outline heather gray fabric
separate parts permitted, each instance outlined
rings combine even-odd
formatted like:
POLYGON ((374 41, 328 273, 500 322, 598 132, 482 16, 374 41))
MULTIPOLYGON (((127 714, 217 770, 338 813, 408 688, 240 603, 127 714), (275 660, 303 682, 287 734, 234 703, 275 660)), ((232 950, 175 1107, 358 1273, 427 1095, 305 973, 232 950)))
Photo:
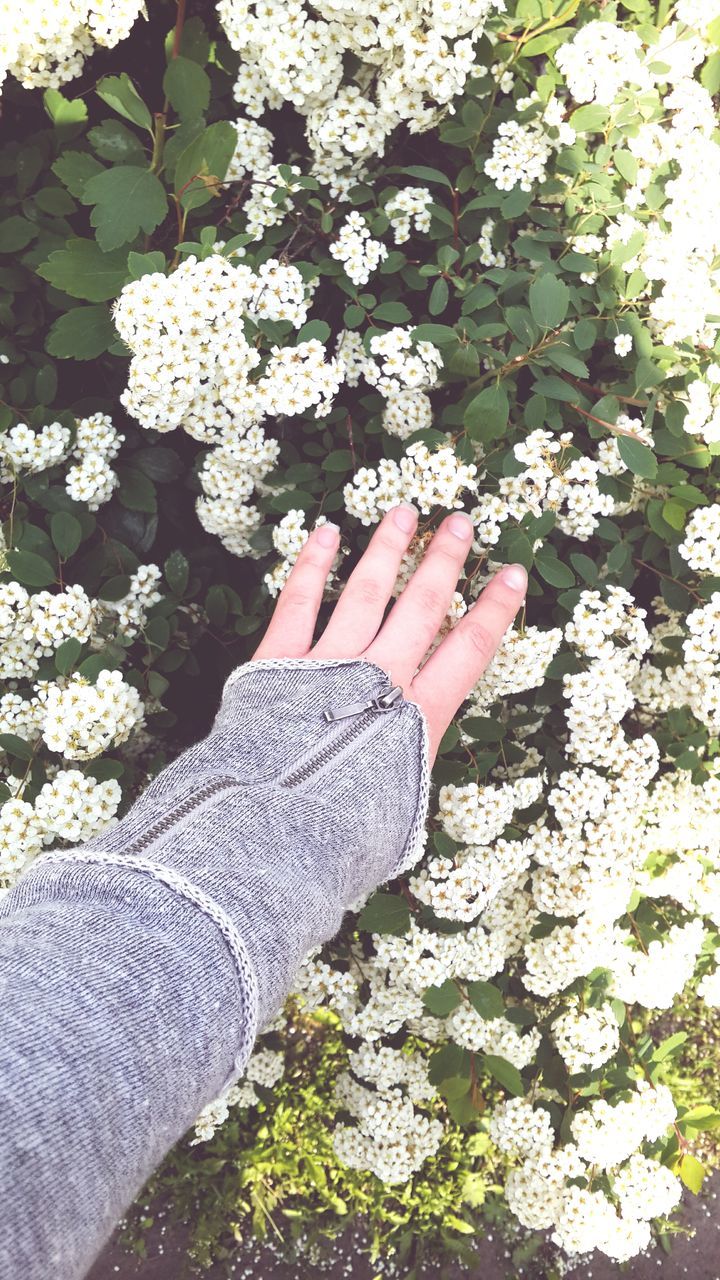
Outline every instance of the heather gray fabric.
POLYGON ((420 708, 397 692, 383 669, 364 659, 305 659, 247 662, 230 675, 211 732, 164 769, 118 824, 78 849, 41 854, 0 904, 0 957, 3 1129, 0 1145, 0 1280, 75 1280, 85 1274, 116 1222, 167 1150, 186 1132, 201 1109, 242 1073, 256 1034, 279 1009, 305 952, 336 933, 345 910, 378 884, 413 864, 422 852, 429 795, 428 730, 420 708), (339 708, 353 713, 328 724, 322 712, 339 708))

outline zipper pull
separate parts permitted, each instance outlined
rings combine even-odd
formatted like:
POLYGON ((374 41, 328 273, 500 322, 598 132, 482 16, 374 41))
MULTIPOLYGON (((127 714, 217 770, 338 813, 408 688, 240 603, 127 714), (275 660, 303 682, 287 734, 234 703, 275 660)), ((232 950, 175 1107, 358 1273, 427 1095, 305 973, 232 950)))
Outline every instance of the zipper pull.
POLYGON ((353 703, 332 709, 325 710, 322 714, 325 722, 332 722, 357 715, 371 709, 383 711, 388 710, 403 696, 402 686, 393 686, 392 688, 377 697, 364 702, 353 703))

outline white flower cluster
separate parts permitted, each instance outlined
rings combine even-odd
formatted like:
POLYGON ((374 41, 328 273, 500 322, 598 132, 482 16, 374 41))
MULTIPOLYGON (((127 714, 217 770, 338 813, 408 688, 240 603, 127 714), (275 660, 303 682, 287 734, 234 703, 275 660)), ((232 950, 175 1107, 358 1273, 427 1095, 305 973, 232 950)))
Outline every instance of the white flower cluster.
POLYGON ((233 94, 253 117, 290 101, 306 118, 308 140, 315 156, 315 172, 344 190, 348 174, 360 171, 362 162, 383 152, 387 138, 403 120, 414 133, 431 127, 463 86, 475 63, 473 47, 492 11, 503 7, 499 0, 445 0, 401 0, 390 9, 375 7, 367 0, 315 0, 312 6, 304 0, 275 0, 220 0, 217 11, 231 46, 243 57, 233 94), (356 63, 355 83, 345 81, 345 65, 349 54, 356 63))
POLYGON ((361 467, 344 487, 343 494, 347 511, 367 526, 379 522, 385 512, 401 501, 415 502, 423 513, 428 513, 438 506, 450 509, 463 507, 461 492, 465 489, 475 490, 476 485, 475 476, 477 469, 475 464, 462 464, 450 445, 432 451, 420 441, 409 446, 399 464, 390 459, 382 458, 376 468, 361 467))
POLYGON ((204 461, 200 474, 203 495, 197 502, 198 517, 206 531, 216 534, 235 555, 254 555, 250 537, 262 524, 262 515, 248 500, 277 461, 279 445, 266 437, 260 424, 265 415, 292 415, 312 409, 317 417, 328 411, 343 379, 343 361, 327 357, 324 346, 314 338, 290 347, 273 347, 263 368, 253 380, 251 374, 261 363, 261 355, 244 334, 243 319, 285 321, 299 328, 305 321, 313 290, 295 267, 269 258, 254 271, 217 253, 200 262, 191 255, 170 277, 154 272, 124 287, 114 311, 117 329, 134 354, 122 403, 141 425, 165 432, 181 425, 195 439, 218 446, 204 461))
POLYGON ((80 585, 74 585, 61 592, 40 591, 31 596, 19 582, 12 581, 0 585, 0 678, 15 679, 35 676, 42 656, 50 656, 64 640, 73 637, 84 643, 92 636, 98 617, 98 604, 90 599, 80 585))
POLYGON ((256 383, 249 379, 262 357, 244 335, 243 321, 247 317, 286 320, 298 328, 306 320, 310 292, 297 269, 269 258, 255 273, 242 264, 234 265, 219 253, 201 261, 190 255, 171 276, 152 272, 125 286, 113 308, 117 331, 133 353, 127 389, 120 398, 125 407, 143 426, 166 432, 180 425, 199 441, 214 442, 225 427, 247 428, 259 422, 266 410, 256 383))
POLYGON ((119 481, 117 473, 109 464, 118 454, 125 437, 115 429, 109 416, 98 412, 77 422, 75 439, 71 452, 77 461, 68 471, 66 477, 66 489, 71 499, 86 504, 92 512, 109 500, 119 481))
POLYGON ((613 103, 622 88, 629 84, 639 90, 647 88, 653 83, 644 63, 642 42, 638 34, 602 20, 594 20, 581 27, 570 40, 560 46, 554 59, 565 77, 572 97, 579 103, 594 102, 607 105, 613 103))
POLYGON ((257 1102, 258 1096, 254 1088, 255 1082, 269 1089, 282 1078, 285 1063, 283 1052, 263 1048, 256 1048, 249 1059, 243 1076, 239 1082, 226 1089, 222 1095, 205 1106, 195 1120, 195 1135, 189 1145, 194 1145, 211 1140, 217 1131, 229 1117, 231 1107, 248 1107, 257 1102))
POLYGON ((137 690, 126 682, 119 671, 105 669, 100 672, 94 685, 78 674, 73 675, 62 688, 59 684, 50 685, 46 693, 42 726, 42 734, 48 748, 72 760, 86 760, 96 757, 111 746, 123 743, 144 722, 144 707, 137 690))
POLYGON ((429 231, 431 219, 429 207, 433 202, 432 195, 427 188, 410 186, 399 191, 384 205, 384 211, 390 221, 396 245, 403 244, 409 239, 413 231, 420 233, 429 231))
POLYGON ((593 1070, 608 1061, 617 1051, 619 1044, 619 1027, 612 1006, 608 1004, 598 1007, 589 1006, 582 1009, 575 1003, 553 1021, 552 1032, 556 1046, 570 1073, 575 1074, 588 1069, 593 1070))
POLYGON ((693 435, 700 435, 707 445, 720 443, 720 364, 710 364, 705 373, 705 380, 697 378, 690 382, 686 389, 685 397, 687 409, 683 424, 684 431, 693 435))
POLYGON ((86 504, 90 510, 95 510, 110 498, 118 482, 117 474, 108 464, 117 455, 125 438, 114 428, 109 415, 98 413, 76 422, 75 439, 71 442, 71 431, 56 421, 35 431, 26 424, 18 423, 0 437, 0 480, 7 483, 23 472, 33 473, 45 470, 72 456, 76 461, 66 474, 66 491, 73 500, 86 504))
POLYGON ((525 1099, 512 1099, 498 1107, 491 1118, 490 1136, 502 1152, 521 1161, 510 1173, 506 1185, 507 1202, 523 1224, 532 1230, 552 1228, 552 1239, 568 1254, 585 1254, 597 1249, 621 1263, 650 1244, 650 1219, 670 1212, 680 1200, 681 1184, 667 1168, 643 1154, 639 1148, 662 1137, 675 1118, 676 1111, 668 1087, 638 1080, 630 1098, 613 1106, 601 1098, 576 1115, 572 1123, 572 1141, 556 1148, 548 1114, 525 1099), (600 1168, 611 1174, 611 1193, 592 1188, 592 1172, 600 1168))
MULTIPOLYGON (((542 184, 547 178, 546 166, 553 152, 575 140, 575 131, 563 118, 563 106, 558 100, 552 99, 534 119, 526 123, 513 119, 501 122, 489 157, 485 162, 484 171, 501 191, 510 191, 517 185, 521 190, 531 192, 536 183, 542 184)), ((519 100, 516 105, 520 111, 540 101, 534 93, 530 98, 519 100)))
POLYGON ((376 1071, 376 1088, 372 1091, 355 1081, 349 1073, 342 1074, 337 1081, 335 1093, 337 1102, 354 1117, 357 1123, 352 1127, 339 1124, 334 1128, 333 1143, 336 1154, 350 1167, 371 1171, 386 1184, 406 1182, 439 1147, 443 1134, 443 1123, 414 1108, 412 1098, 404 1095, 400 1088, 381 1087, 383 1077, 381 1071, 376 1071))
POLYGON ((330 255, 341 263, 347 276, 357 287, 367 283, 371 275, 387 257, 388 252, 386 246, 380 241, 372 238, 364 218, 358 211, 352 210, 339 228, 337 239, 332 242, 329 248, 330 255))
POLYGON ((42 848, 57 839, 76 844, 103 830, 113 820, 121 798, 119 783, 112 779, 101 782, 74 769, 57 771, 52 779, 42 786, 33 805, 17 796, 7 801, 0 809, 0 876, 12 882, 42 848))
POLYGON ((144 10, 143 0, 59 0, 50 6, 42 0, 30 0, 20 9, 9 0, 4 0, 0 6, 0 87, 9 72, 25 87, 56 88, 81 74, 86 59, 98 47, 111 49, 128 36, 137 18, 144 10))
POLYGON ((685 527, 683 540, 678 547, 678 552, 697 573, 720 576, 720 502, 705 507, 698 507, 692 514, 685 527))

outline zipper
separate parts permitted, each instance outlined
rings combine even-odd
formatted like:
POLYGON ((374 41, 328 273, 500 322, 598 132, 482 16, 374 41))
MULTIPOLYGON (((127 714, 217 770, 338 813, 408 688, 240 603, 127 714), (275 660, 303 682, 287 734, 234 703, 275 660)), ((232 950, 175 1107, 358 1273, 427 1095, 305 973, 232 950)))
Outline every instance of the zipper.
MULTIPOLYGON (((304 781, 353 741, 372 720, 377 713, 388 713, 403 695, 401 686, 394 686, 384 693, 367 701, 348 704, 323 711, 323 717, 326 722, 333 723, 342 719, 357 717, 352 725, 298 768, 281 780, 281 785, 288 787, 304 781)), ((153 843, 181 820, 217 794, 241 785, 236 778, 223 777, 210 780, 150 826, 140 838, 127 847, 126 852, 132 854, 140 853, 153 843)))
POLYGON ((223 777, 210 780, 148 828, 139 839, 128 846, 125 852, 132 854, 139 853, 145 849, 180 820, 213 796, 227 789, 236 788, 239 784, 235 778, 223 777))
POLYGON ((386 713, 392 710, 403 695, 401 686, 394 686, 384 693, 367 701, 348 704, 323 712, 323 719, 331 723, 341 719, 357 717, 354 722, 345 732, 340 734, 303 764, 281 780, 281 785, 288 787, 297 785, 305 781, 351 743, 374 718, 377 713, 386 713))

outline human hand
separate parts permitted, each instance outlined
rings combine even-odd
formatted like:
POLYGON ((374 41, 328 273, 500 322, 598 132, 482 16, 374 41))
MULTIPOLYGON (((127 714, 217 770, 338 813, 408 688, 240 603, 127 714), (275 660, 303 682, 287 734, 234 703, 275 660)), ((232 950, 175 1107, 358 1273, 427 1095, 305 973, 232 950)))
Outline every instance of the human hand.
POLYGON ((528 577, 522 565, 505 566, 486 587, 476 601, 418 671, 418 666, 438 633, 456 589, 457 580, 473 538, 470 516, 457 510, 443 520, 412 577, 383 622, 400 565, 417 527, 418 513, 410 503, 392 507, 375 530, 367 548, 351 574, 320 638, 312 644, 325 584, 339 545, 339 527, 329 522, 311 532, 281 592, 266 633, 253 658, 365 658, 382 667, 403 690, 404 696, 420 705, 427 721, 431 763, 435 758, 440 741, 458 709, 487 666, 525 598, 528 577))

